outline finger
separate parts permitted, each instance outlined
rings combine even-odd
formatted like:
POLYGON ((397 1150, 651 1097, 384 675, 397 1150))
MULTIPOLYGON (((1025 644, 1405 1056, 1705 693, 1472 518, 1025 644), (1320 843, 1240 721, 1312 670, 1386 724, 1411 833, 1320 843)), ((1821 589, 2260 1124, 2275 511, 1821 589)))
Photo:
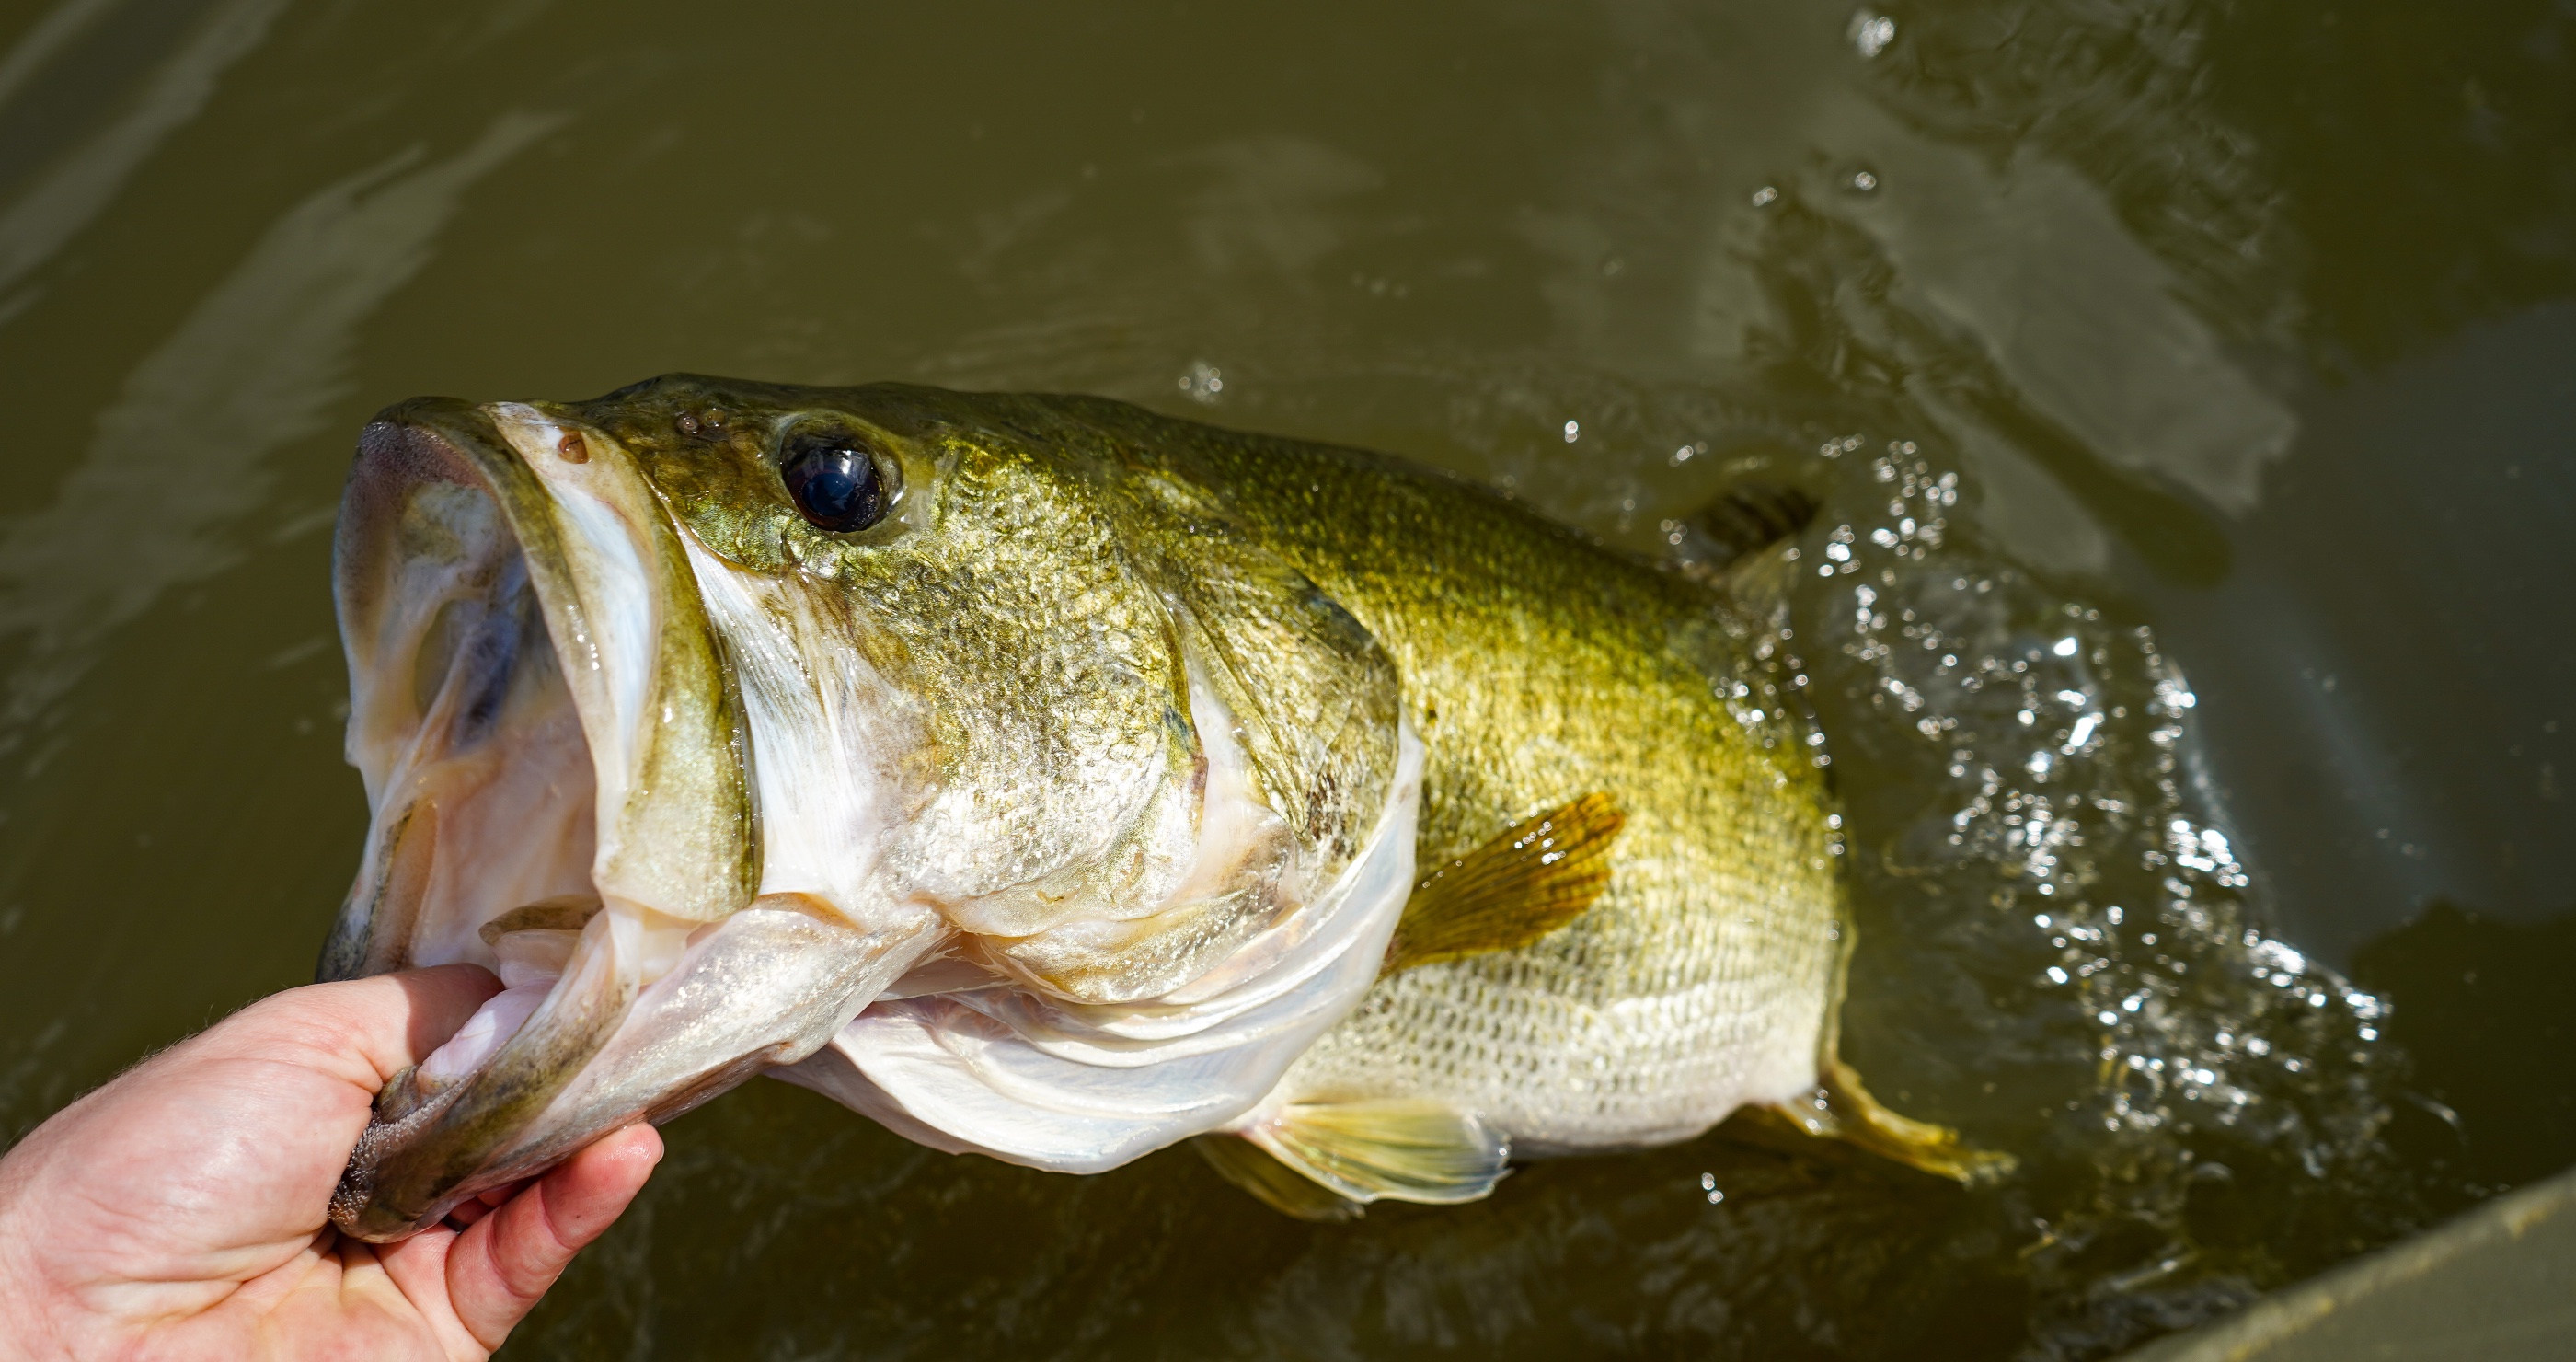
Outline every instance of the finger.
POLYGON ((483 1192, 452 1209, 444 1219, 453 1227, 461 1230, 482 1219, 521 1191, 530 1181, 525 1179, 483 1192))
POLYGON ((560 1275, 576 1252, 598 1238, 633 1201, 663 1154, 660 1138, 650 1125, 636 1125, 595 1142, 462 1233, 447 1255, 449 1303, 460 1323, 487 1348, 496 1348, 560 1275))
POLYGON ((372 1245, 353 1240, 340 1240, 334 1251, 343 1260, 346 1279, 354 1289, 371 1286, 370 1274, 390 1284, 410 1312, 415 1312, 438 1338, 439 1350, 451 1359, 487 1356, 492 1351, 455 1319, 447 1288, 447 1263, 461 1233, 445 1226, 436 1226, 399 1241, 372 1245))
POLYGON ((247 1057, 273 1061, 288 1058, 343 1078, 373 1094, 397 1072, 416 1063, 455 1033, 500 986, 490 973, 472 965, 449 965, 290 989, 249 1006, 190 1043, 189 1048, 205 1056, 247 1057))

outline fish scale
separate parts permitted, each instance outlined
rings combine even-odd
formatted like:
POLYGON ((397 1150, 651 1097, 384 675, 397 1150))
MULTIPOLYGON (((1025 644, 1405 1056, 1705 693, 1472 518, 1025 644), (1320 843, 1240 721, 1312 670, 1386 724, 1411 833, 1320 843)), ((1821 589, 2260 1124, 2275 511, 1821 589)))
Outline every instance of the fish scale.
POLYGON ((1715 1123, 1741 1104, 1783 1101, 1815 1087, 1843 957, 1841 893, 1823 783, 1797 726, 1774 700, 1761 721, 1748 722, 1723 689, 1767 675, 1746 622, 1719 596, 1584 540, 1499 497, 1364 454, 1242 436, 1087 403, 1084 411, 1163 465, 1231 491, 1237 517, 1349 609, 1397 660, 1407 703, 1429 746, 1417 860, 1425 868, 1458 856, 1535 810, 1597 789, 1630 813, 1603 897, 1555 935, 1515 950, 1391 975, 1288 1071, 1274 1103, 1429 1097, 1477 1112, 1527 1150, 1617 1147, 1682 1137, 1715 1123))
POLYGON ((1957 1177, 1974 1166, 1943 1133, 1878 1108, 1834 1053, 1846 934, 1834 818, 1761 584, 1776 547, 1746 547, 1731 578, 1753 602, 1586 539, 1493 492, 1376 454, 1217 429, 1094 398, 953 393, 897 385, 819 390, 673 375, 584 404, 414 402, 389 410, 363 442, 337 547, 343 624, 353 642, 352 750, 380 801, 364 865, 325 960, 326 972, 457 961, 515 970, 514 1002, 385 1093, 333 1212, 352 1234, 398 1237, 632 1119, 667 1119, 762 1071, 813 1087, 921 1142, 1064 1172, 1099 1172, 1192 1136, 1225 1175, 1290 1213, 1337 1219, 1378 1198, 1454 1203, 1487 1194, 1508 1159, 1684 1139, 1744 1106, 1799 1103, 1798 1123, 1957 1177), (491 732, 436 728, 462 691, 375 684, 437 656, 435 620, 524 568, 559 665, 530 666, 491 732), (467 573, 413 571, 441 551, 396 533, 413 511, 462 508, 491 522, 467 573))

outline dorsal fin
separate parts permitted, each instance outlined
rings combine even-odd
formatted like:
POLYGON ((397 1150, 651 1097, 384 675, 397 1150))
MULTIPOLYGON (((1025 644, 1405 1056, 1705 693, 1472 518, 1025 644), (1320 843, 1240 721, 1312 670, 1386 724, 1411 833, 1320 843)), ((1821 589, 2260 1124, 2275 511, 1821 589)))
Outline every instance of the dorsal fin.
POLYGON ((1801 532, 1816 515, 1822 505, 1814 495, 1792 484, 1748 479, 1734 484, 1682 522, 1696 542, 1692 556, 1712 572, 1723 574, 1748 558, 1801 532))
POLYGON ((1770 619, 1784 600, 1788 576, 1784 554, 1774 551, 1805 529, 1822 507, 1818 497, 1794 483, 1748 478, 1733 483, 1709 503, 1681 521, 1680 542, 1673 547, 1668 562, 1682 574, 1720 589, 1755 620, 1770 619))
POLYGON ((1388 950, 1382 974, 1527 945, 1554 931, 1587 909, 1607 886, 1612 871, 1607 854, 1626 818, 1605 793, 1593 792, 1517 824, 1422 880, 1408 901, 1388 950))

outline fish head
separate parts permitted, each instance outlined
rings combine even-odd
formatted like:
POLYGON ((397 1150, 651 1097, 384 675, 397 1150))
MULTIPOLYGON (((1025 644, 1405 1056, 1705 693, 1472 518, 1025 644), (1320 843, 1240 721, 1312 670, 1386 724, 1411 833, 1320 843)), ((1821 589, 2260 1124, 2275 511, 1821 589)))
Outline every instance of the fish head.
MULTIPOLYGON (((1025 944, 1072 925, 1091 932, 1173 899, 1210 858, 1200 826, 1211 764, 1175 609, 1120 520, 1114 453, 1035 409, 904 387, 806 389, 671 376, 578 404, 412 401, 387 410, 363 434, 334 544, 337 601, 352 680, 348 746, 374 811, 360 873, 322 955, 324 979, 462 961, 494 969, 505 988, 445 1046, 387 1086, 334 1201, 334 1222, 361 1239, 393 1239, 435 1223, 465 1199, 527 1177, 622 1123, 671 1117, 760 1070, 807 1056, 906 971, 966 947, 962 968, 1080 997, 1090 977, 1025 944)), ((1233 820, 1231 865, 1279 830, 1233 820)))

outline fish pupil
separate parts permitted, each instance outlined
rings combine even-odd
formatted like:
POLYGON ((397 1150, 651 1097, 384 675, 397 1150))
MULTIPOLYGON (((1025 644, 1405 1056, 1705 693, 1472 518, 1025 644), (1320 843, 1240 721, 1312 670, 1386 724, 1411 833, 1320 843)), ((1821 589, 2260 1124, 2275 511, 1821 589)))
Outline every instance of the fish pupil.
POLYGON ((866 528, 881 519, 885 508, 884 482, 870 453, 845 436, 805 436, 791 441, 780 464, 781 477, 791 498, 809 522, 822 529, 843 533, 866 528))

